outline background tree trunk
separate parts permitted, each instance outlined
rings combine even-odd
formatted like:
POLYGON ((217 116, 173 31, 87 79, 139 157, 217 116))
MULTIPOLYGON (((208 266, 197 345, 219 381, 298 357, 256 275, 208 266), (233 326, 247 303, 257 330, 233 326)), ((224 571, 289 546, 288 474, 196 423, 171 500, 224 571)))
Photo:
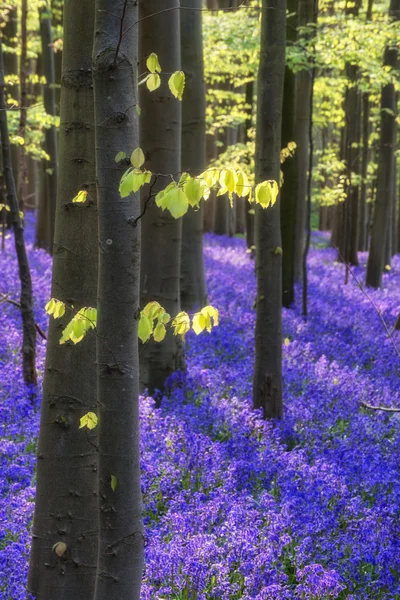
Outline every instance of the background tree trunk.
MULTIPOLYGON (((307 183, 307 178, 309 154, 309 125, 311 117, 310 104, 312 81, 311 68, 299 71, 295 76, 295 90, 296 102, 295 125, 295 140, 297 144, 296 152, 297 176, 296 210, 295 229, 294 266, 294 281, 301 281, 302 277, 302 269, 304 246, 306 211, 307 183)), ((298 26, 301 27, 313 22, 314 16, 314 0, 300 0, 299 4, 298 21, 298 26)), ((327 207, 321 207, 321 209, 327 209, 327 207)), ((309 36, 315 35, 310 32, 309 36)))
MULTIPOLYGON (((181 11, 180 18, 182 69, 186 76, 186 82, 182 104, 182 110, 181 169, 195 175, 201 174, 205 167, 205 93, 202 30, 202 0, 185 0, 185 10, 181 11)), ((190 206, 188 212, 182 219, 181 277, 181 309, 189 312, 196 307, 207 305, 207 295, 203 255, 203 202, 201 202, 200 209, 195 211, 190 206)))
MULTIPOLYGON (((287 158, 281 166, 283 174, 283 183, 280 193, 282 246, 283 253, 282 260, 282 304, 287 308, 291 307, 294 301, 294 271, 296 216, 297 178, 297 149, 294 156, 287 158)), ((289 142, 296 142, 296 123, 295 119, 296 103, 295 73, 286 65, 285 72, 282 117, 282 135, 281 142, 282 148, 286 148, 289 142)), ((288 0, 288 13, 286 31, 287 43, 294 44, 297 36, 297 0, 288 0)))
POLYGON ((4 68, 1 37, 0 35, 0 132, 3 170, 7 193, 8 204, 11 210, 15 244, 21 287, 20 299, 23 335, 22 340, 22 359, 23 377, 26 384, 33 385, 37 384, 36 361, 36 330, 33 309, 32 284, 30 270, 24 240, 24 229, 19 210, 18 202, 12 168, 12 161, 7 120, 7 107, 5 95, 4 68))
MULTIPOLYGON (((282 329, 281 325, 282 273, 280 219, 280 205, 279 198, 272 208, 262 209, 258 204, 256 210, 256 252, 257 306, 255 338, 256 350, 253 396, 253 408, 263 408, 264 417, 280 417, 282 413, 282 329)), ((260 61, 258 76, 256 153, 255 164, 257 182, 271 179, 279 182, 280 165, 282 105, 285 63, 286 29, 286 0, 263 0, 262 7, 260 61)))
MULTIPOLYGON (((162 70, 161 76, 162 84, 155 92, 149 92, 145 85, 140 87, 140 144, 146 156, 145 166, 154 173, 162 174, 151 189, 154 194, 168 185, 172 174, 178 180, 181 170, 181 103, 171 93, 168 86, 169 75, 180 68, 180 59, 179 10, 173 10, 148 18, 144 18, 159 11, 159 0, 140 0, 139 5, 139 18, 143 20, 140 27, 139 52, 142 65, 151 53, 155 52, 159 58, 162 70)), ((170 315, 175 316, 180 310, 180 266, 182 221, 174 219, 168 211, 161 211, 152 200, 148 203, 142 224, 141 306, 151 301, 158 301, 170 315)), ((156 389, 162 389, 166 380, 180 365, 181 357, 177 337, 169 330, 162 344, 151 341, 141 351, 141 385, 152 393, 156 389)), ((168 0, 163 4, 163 8, 171 8, 180 6, 178 0, 168 0)), ((147 198, 148 191, 145 190, 142 200, 147 198)))
MULTIPOLYGON (((382 87, 381 98, 381 125, 378 164, 376 201, 371 236, 371 242, 367 266, 366 285, 377 288, 381 285, 385 254, 385 244, 389 229, 391 205, 393 196, 394 178, 394 155, 396 139, 396 117, 397 111, 395 85, 391 82, 382 87)), ((384 65, 397 69, 397 48, 387 47, 385 51, 384 65)), ((400 20, 400 0, 391 0, 389 13, 394 20, 400 20)))
MULTIPOLYGON (((97 396, 95 357, 95 337, 88 335, 79 345, 59 344, 62 329, 69 321, 73 313, 69 309, 61 320, 50 319, 44 378, 38 453, 36 500, 28 584, 29 592, 42 600, 67 600, 93 597, 97 556, 97 470, 96 429, 89 433, 78 429, 80 417, 90 411, 96 412, 97 396), (66 542, 67 550, 62 559, 58 558, 51 547, 58 541, 66 542)), ((52 296, 74 306, 74 312, 84 306, 97 306, 97 204, 96 197, 93 88, 91 64, 94 26, 94 4, 71 0, 65 4, 63 70, 61 98, 60 147, 60 176, 58 182, 52 284, 52 296), (70 202, 80 189, 88 191, 88 199, 84 205, 70 202)))
MULTIPOLYGON (((56 127, 45 128, 45 149, 50 158, 44 164, 45 172, 44 181, 45 187, 42 188, 42 194, 47 198, 47 202, 41 202, 39 206, 39 210, 46 210, 47 229, 45 239, 40 239, 41 237, 36 236, 36 243, 39 247, 43 247, 51 251, 53 243, 56 205, 57 184, 58 174, 58 157, 57 134, 56 127)), ((56 116, 55 67, 52 34, 52 24, 50 7, 48 4, 39 8, 40 29, 42 48, 42 57, 43 71, 46 81, 43 87, 43 97, 45 110, 48 115, 56 116)))

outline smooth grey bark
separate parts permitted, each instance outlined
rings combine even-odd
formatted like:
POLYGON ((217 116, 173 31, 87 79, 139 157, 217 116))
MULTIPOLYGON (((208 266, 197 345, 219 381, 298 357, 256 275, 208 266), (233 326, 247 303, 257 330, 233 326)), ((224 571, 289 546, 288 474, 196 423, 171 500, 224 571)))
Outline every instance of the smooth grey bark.
MULTIPOLYGON (((297 162, 297 151, 293 156, 286 159, 281 166, 283 177, 283 183, 280 193, 282 246, 283 253, 282 258, 282 303, 284 307, 289 308, 294 304, 294 270, 295 248, 296 222, 297 178, 298 173, 297 162)), ((286 64, 285 71, 282 116, 282 132, 281 145, 285 149, 290 142, 297 142, 296 135, 296 77, 292 70, 286 64)), ((292 45, 296 42, 297 34, 297 23, 298 17, 297 12, 298 0, 287 0, 288 14, 286 28, 287 43, 292 45)))
MULTIPOLYGON (((46 198, 41 198, 38 211, 45 210, 47 216, 43 219, 43 215, 38 218, 46 221, 47 226, 45 232, 45 236, 39 235, 40 231, 37 231, 36 240, 36 245, 52 251, 52 247, 54 238, 54 231, 56 204, 58 169, 58 155, 57 134, 56 127, 45 128, 45 149, 50 158, 45 163, 45 170, 44 185, 41 192, 46 198)), ((47 114, 54 116, 56 115, 55 63, 54 57, 52 33, 52 18, 50 6, 47 1, 47 5, 39 8, 40 31, 42 50, 42 67, 46 82, 43 87, 43 93, 44 107, 47 114)))
MULTIPOLYGON (((183 0, 183 9, 180 14, 181 52, 182 61, 181 68, 185 72, 186 82, 182 103, 181 164, 181 171, 186 171, 193 175, 199 175, 205 168, 205 92, 202 29, 202 0, 183 0)), ((191 311, 196 307, 204 307, 207 302, 207 293, 203 254, 203 223, 204 203, 201 202, 200 209, 195 211, 191 206, 182 221, 181 274, 180 289, 182 310, 191 311)))
MULTIPOLYGON (((257 286, 255 344, 256 348, 253 394, 253 408, 263 408, 264 417, 280 417, 283 411, 282 402, 282 332, 281 317, 282 295, 282 274, 280 218, 280 203, 279 198, 272 208, 263 209, 257 204, 255 229, 256 249, 256 272, 257 286)), ((256 181, 273 180, 279 182, 280 168, 281 130, 286 38, 286 0, 263 0, 262 5, 260 60, 258 78, 255 173, 256 181)))
MULTIPOLYGON (((297 144, 296 152, 297 172, 296 207, 294 253, 294 281, 301 281, 302 277, 304 244, 305 240, 307 184, 307 176, 309 157, 309 125, 311 117, 310 103, 310 99, 312 87, 312 68, 298 71, 295 76, 295 91, 296 101, 295 124, 295 140, 297 144)), ((314 0, 302 0, 299 2, 298 15, 298 26, 305 26, 313 22, 314 18, 314 0)), ((314 34, 310 32, 309 36, 314 34)))
MULTIPOLYGON (((18 135, 25 140, 27 115, 28 97, 28 86, 27 82, 29 65, 27 55, 27 29, 28 7, 28 0, 21 0, 20 44, 20 62, 19 67, 20 89, 20 114, 18 135)), ((17 188, 17 195, 21 210, 25 210, 26 200, 27 164, 26 153, 24 143, 19 148, 19 164, 17 188)))
MULTIPOLYGON (((386 238, 389 230, 391 205, 393 196, 394 178, 395 171, 394 166, 394 155, 396 140, 396 119, 397 111, 395 85, 391 82, 383 86, 381 93, 381 122, 378 162, 377 185, 375 206, 366 276, 366 285, 377 288, 381 285, 384 266, 386 238)), ((398 64, 397 49, 393 47, 386 47, 384 57, 384 65, 397 70, 398 64)), ((389 14, 393 20, 400 20, 400 0, 391 0, 389 14)))
POLYGON ((8 204, 11 210, 15 244, 21 288, 20 297, 23 336, 22 341, 22 361, 23 377, 26 384, 33 385, 37 384, 36 361, 36 332, 33 308, 32 285, 30 270, 25 245, 23 223, 20 216, 12 167, 12 161, 7 119, 7 106, 5 93, 4 68, 1 35, 0 38, 0 130, 3 172, 7 193, 8 204))
MULTIPOLYGON (((140 145, 144 152, 146 159, 145 165, 152 173, 159 174, 151 190, 155 194, 166 187, 172 175, 178 180, 181 172, 181 103, 171 93, 168 86, 169 74, 180 69, 180 10, 172 10, 147 18, 160 10, 159 0, 139 0, 139 9, 140 26, 139 35, 139 53, 142 65, 151 53, 155 52, 159 58, 162 70, 161 77, 161 85, 155 92, 149 92, 145 86, 140 87, 139 103, 141 108, 140 125, 140 145)), ((141 305, 145 306, 149 301, 158 301, 172 317, 180 312, 180 266, 182 221, 174 219, 168 211, 162 211, 152 200, 147 203, 146 212, 142 221, 141 305)), ((167 378, 180 366, 181 354, 177 337, 169 330, 162 344, 151 341, 141 351, 141 385, 152 393, 156 389, 162 389, 167 378)), ((179 7, 179 0, 166 0, 163 5, 165 9, 179 7)), ((146 201, 148 193, 147 188, 142 196, 142 201, 146 201)))
POLYGON ((119 183, 126 166, 115 163, 115 156, 120 150, 129 154, 139 145, 139 129, 137 119, 137 30, 138 11, 136 0, 95 0, 95 38, 93 50, 93 73, 95 105, 96 172, 99 214, 99 268, 97 336, 98 437, 99 457, 98 475, 99 509, 99 533, 98 556, 94 600, 139 600, 143 565, 143 535, 140 475, 139 422, 139 376, 138 331, 140 267, 140 226, 129 223, 140 214, 140 201, 138 193, 122 199, 119 193, 119 183), (120 19, 110 18, 110 13, 119 15, 120 19), (115 476, 116 487, 111 486, 115 476))
MULTIPOLYGON (((78 429, 80 417, 90 411, 96 412, 97 398, 95 357, 95 337, 91 334, 75 346, 69 343, 59 345, 61 332, 74 313, 69 309, 61 320, 50 319, 43 387, 38 453, 36 499, 28 583, 28 591, 41 600, 54 600, 89 599, 93 596, 97 555, 97 470, 96 429, 90 432, 78 429), (51 549, 58 541, 66 542, 67 551, 61 559, 51 549)), ((91 64, 94 26, 94 4, 78 0, 71 0, 65 4, 63 68, 61 96, 60 137, 60 176, 58 182, 51 296, 74 306, 74 312, 85 306, 97 307, 97 206, 95 180, 95 154, 93 88, 91 64), (85 204, 72 204, 72 200, 80 190, 88 191, 88 199, 85 204)))

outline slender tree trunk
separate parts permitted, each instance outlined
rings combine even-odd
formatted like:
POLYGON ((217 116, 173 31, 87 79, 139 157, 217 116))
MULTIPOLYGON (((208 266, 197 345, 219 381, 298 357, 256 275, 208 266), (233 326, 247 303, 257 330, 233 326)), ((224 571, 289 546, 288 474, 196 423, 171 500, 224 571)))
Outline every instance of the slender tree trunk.
MULTIPOLYGON (((254 206, 246 198, 245 201, 246 234, 246 244, 248 249, 254 249, 255 241, 255 215, 254 206)), ((249 132, 252 126, 253 103, 254 89, 254 81, 246 82, 245 99, 249 116, 246 120, 245 125, 245 136, 244 143, 248 143, 249 139, 249 132)))
MULTIPOLYGON (((153 194, 165 188, 170 180, 171 174, 178 179, 181 171, 181 103, 173 96, 168 87, 169 74, 180 69, 180 59, 179 10, 170 10, 161 14, 147 18, 160 10, 159 0, 139 0, 140 34, 140 49, 141 65, 153 51, 158 55, 162 69, 165 74, 161 73, 162 85, 155 91, 150 93, 144 85, 140 89, 140 143, 146 158, 145 166, 154 173, 161 173, 153 187, 153 194)), ((182 222, 173 218, 168 211, 161 211, 153 201, 148 204, 142 223, 141 303, 143 307, 148 301, 158 301, 170 315, 176 315, 180 310, 180 267, 182 222)), ((181 355, 178 338, 170 330, 161 345, 151 341, 141 352, 141 385, 152 393, 156 389, 162 389, 167 378, 180 366, 181 355)), ((163 5, 165 9, 179 7, 179 0, 166 0, 163 5)), ((143 201, 147 197, 145 191, 143 201)))
POLYGON ((361 170, 360 202, 359 239, 359 251, 366 251, 368 243, 367 220, 367 193, 368 189, 367 184, 367 171, 370 158, 369 140, 370 132, 369 94, 364 92, 362 99, 363 110, 362 113, 362 147, 361 170))
MULTIPOLYGON (((202 31, 202 0, 185 0, 185 10, 181 10, 180 19, 182 68, 186 76, 186 84, 183 96, 182 109, 181 169, 195 175, 201 173, 205 167, 205 94, 202 31), (186 10, 190 8, 195 10, 186 10)), ((200 209, 195 211, 190 206, 188 213, 183 217, 182 226, 181 273, 181 308, 186 311, 190 311, 197 307, 206 305, 207 294, 203 255, 203 201, 200 209)))
MULTIPOLYGON (((45 176, 44 180, 45 186, 42 190, 42 194, 46 194, 47 202, 41 202, 39 210, 45 208, 47 211, 47 231, 44 239, 39 239, 37 235, 36 244, 40 247, 44 247, 51 251, 53 246, 57 188, 58 170, 58 157, 57 136, 56 127, 45 128, 45 149, 50 158, 45 164, 45 176)), ((42 48, 42 55, 43 71, 46 81, 43 87, 43 93, 44 105, 46 113, 53 116, 56 115, 55 63, 52 41, 52 27, 51 12, 49 4, 39 9, 40 29, 42 48)))
MULTIPOLYGON (((216 199, 214 190, 211 190, 209 199, 205 202, 204 207, 204 231, 209 232, 214 232, 215 230, 216 199)), ((216 145, 215 134, 206 134, 206 163, 207 167, 210 166, 211 161, 217 157, 217 150, 216 145)))
MULTIPOLYGON (((89 599, 93 597, 97 556, 97 470, 96 429, 90 432, 78 428, 80 417, 90 411, 96 412, 97 403, 95 337, 88 334, 80 344, 59 344, 62 329, 69 321, 74 313, 68 310, 61 320, 50 319, 44 378, 38 453, 36 499, 28 587, 33 596, 41 600, 54 600, 89 599), (66 553, 60 559, 51 548, 60 540, 67 545, 66 553)), ((97 307, 97 204, 96 197, 93 86, 91 65, 94 25, 94 4, 71 0, 65 4, 63 70, 61 98, 60 147, 60 175, 58 183, 52 285, 52 297, 74 305, 74 312, 85 306, 97 307), (80 190, 88 191, 88 200, 83 204, 72 204, 72 200, 80 190)))
MULTIPOLYGON (((312 116, 310 108, 310 99, 312 83, 312 75, 310 69, 303 69, 296 74, 295 79, 296 112, 295 115, 295 138, 297 145, 296 151, 297 173, 296 211, 295 226, 294 257, 294 281, 301 281, 302 277, 302 270, 305 234, 308 158, 309 160, 309 123, 312 116)), ((299 7, 298 26, 304 26, 313 22, 314 16, 314 0, 300 0, 299 7)), ((321 209, 327 209, 327 207, 321 207, 321 209)))
MULTIPOLYGON (((283 174, 283 185, 280 193, 282 248, 283 252, 282 261, 282 303, 286 308, 290 308, 294 301, 294 270, 295 248, 296 216, 297 178, 298 173, 297 160, 297 151, 293 157, 288 157, 281 166, 283 174)), ((284 149, 290 142, 296 142, 296 122, 295 118, 296 104, 296 97, 295 74, 287 65, 285 71, 284 92, 282 114, 282 135, 281 144, 284 149)), ((297 36, 297 0, 287 0, 289 15, 286 28, 287 43, 294 44, 297 36)))
MULTIPOLYGON (((27 30, 28 4, 27 0, 21 0, 21 43, 20 66, 20 117, 18 134, 24 141, 26 134, 26 123, 27 117, 28 95, 27 81, 28 73, 27 44, 27 30)), ((21 210, 25 210, 26 198, 27 170, 27 161, 24 143, 19 148, 19 161, 18 184, 18 198, 21 210)))
MULTIPOLYGON (((18 9, 15 7, 10 9, 7 22, 2 33, 4 42, 16 51, 13 52, 4 53, 3 57, 5 70, 5 76, 10 75, 19 76, 18 63, 18 56, 17 52, 18 44, 17 40, 18 30, 18 9)), ((14 181, 18 183, 19 161, 19 152, 17 144, 12 144, 11 147, 12 161, 14 181)), ((19 87, 17 84, 6 86, 7 96, 18 102, 20 101, 19 87)), ((11 227, 11 214, 9 211, 9 224, 11 227)))
MULTIPOLYGON (((394 177, 394 155, 396 139, 396 117, 397 111, 395 85, 391 82, 383 87, 381 93, 381 124, 376 197, 375 208, 371 236, 371 241, 367 267, 366 284, 377 289, 381 284, 385 255, 385 241, 389 230, 391 203, 393 197, 394 177)), ((384 65, 397 69, 397 48, 387 47, 384 56, 384 65)), ((389 14, 395 20, 400 20, 400 0, 391 0, 389 14)))
POLYGON ((31 277, 24 239, 24 227, 20 216, 12 167, 12 161, 7 120, 7 107, 5 95, 4 68, 1 37, 0 35, 0 132, 2 151, 2 161, 8 201, 11 211, 19 273, 21 288, 20 300, 23 332, 22 345, 22 361, 24 383, 33 385, 37 383, 36 364, 36 330, 33 309, 32 286, 31 277))
MULTIPOLYGON (((215 202, 215 227, 214 232, 218 235, 229 235, 230 229, 230 202, 227 194, 221 196, 217 196, 215 202)), ((225 128, 223 132, 221 141, 224 144, 218 148, 218 154, 222 153, 226 150, 230 143, 230 135, 229 128, 225 128)))
POLYGON ((100 529, 98 562, 94 600, 139 600, 143 565, 143 536, 140 476, 139 423, 139 369, 137 321, 139 310, 140 252, 140 226, 129 225, 130 216, 136 218, 140 211, 139 193, 121 200, 118 189, 124 167, 115 162, 116 153, 123 150, 128 154, 138 146, 137 99, 137 29, 135 24, 138 19, 137 1, 133 0, 96 0, 95 40, 93 54, 96 137, 96 169, 99 209, 99 267, 97 341, 99 440, 99 471, 98 476, 100 529), (120 15, 120 19, 109 18, 111 13, 120 15))
MULTIPOLYGON (((281 316, 282 290, 282 273, 280 219, 280 204, 278 199, 274 206, 265 210, 257 204, 255 234, 256 240, 257 311, 255 336, 256 350, 253 397, 253 408, 262 408, 265 417, 280 417, 282 413, 282 339, 281 316)), ((279 182, 280 169, 281 129, 286 37, 286 0, 263 0, 262 7, 260 60, 258 76, 258 87, 256 152, 255 165, 257 182, 271 179, 279 182)))

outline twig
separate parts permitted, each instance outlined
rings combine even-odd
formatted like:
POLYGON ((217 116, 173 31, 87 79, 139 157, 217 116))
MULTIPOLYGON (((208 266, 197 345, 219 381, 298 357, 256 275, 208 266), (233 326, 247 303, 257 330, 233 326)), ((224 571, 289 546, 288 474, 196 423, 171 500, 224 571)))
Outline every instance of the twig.
POLYGON ((400 407, 388 407, 377 405, 379 406, 375 406, 363 401, 361 401, 361 405, 369 409, 373 410, 377 410, 387 412, 400 412, 400 407))
POLYGON ((125 1, 121 18, 120 23, 120 31, 119 38, 116 50, 114 61, 114 68, 116 67, 118 55, 124 33, 123 30, 123 24, 126 11, 127 3, 128 0, 125 0, 125 1))
MULTIPOLYGON (((11 304, 11 305, 15 306, 21 310, 21 304, 18 302, 10 298, 6 295, 2 295, 0 298, 0 304, 7 303, 11 304)), ((42 338, 42 339, 47 340, 47 336, 46 335, 37 323, 35 321, 35 327, 38 333, 42 338)))

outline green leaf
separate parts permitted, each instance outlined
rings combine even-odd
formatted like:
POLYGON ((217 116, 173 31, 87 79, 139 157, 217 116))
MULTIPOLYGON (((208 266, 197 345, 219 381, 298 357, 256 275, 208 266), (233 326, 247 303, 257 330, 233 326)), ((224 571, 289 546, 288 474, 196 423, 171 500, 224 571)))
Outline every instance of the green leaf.
POLYGON ((141 109, 139 105, 136 105, 136 112, 139 117, 141 113, 141 109))
POLYGON ((206 317, 200 312, 195 314, 193 318, 193 322, 192 326, 194 331, 195 331, 196 335, 198 335, 205 329, 207 324, 206 317))
POLYGON ((166 329, 164 324, 159 322, 156 326, 153 333, 154 340, 157 342, 160 342, 165 338, 166 334, 166 329))
POLYGON ((182 100, 183 93, 185 85, 185 75, 183 71, 175 71, 170 77, 168 82, 169 88, 171 92, 174 96, 180 100, 182 100))
POLYGON ((86 191, 79 191, 77 195, 72 199, 72 203, 83 203, 86 201, 88 194, 88 192, 86 191))
POLYGON ((153 53, 151 53, 147 59, 146 61, 146 65, 148 69, 151 73, 161 72, 161 68, 159 62, 157 54, 153 53))
POLYGON ((165 310, 164 309, 157 301, 150 301, 144 308, 142 312, 145 315, 151 320, 153 320, 159 316, 160 315, 164 314, 165 310))
POLYGON ((94 429, 97 426, 98 422, 98 418, 96 414, 92 412, 89 412, 80 418, 80 422, 79 429, 86 427, 90 430, 94 429))
POLYGON ((148 78, 146 81, 146 85, 150 92, 154 91, 159 88, 161 83, 161 79, 159 75, 156 73, 152 73, 148 78))
POLYGON ((126 153, 122 151, 119 151, 115 157, 115 162, 117 163, 126 158, 126 153))
POLYGON ((203 195, 203 191, 202 187, 200 183, 197 179, 191 177, 185 181, 184 188, 183 188, 189 203, 193 207, 198 206, 201 199, 203 195))
POLYGON ((184 339, 184 335, 190 330, 190 320, 189 316, 186 312, 182 311, 173 319, 171 325, 174 329, 174 335, 181 335, 184 339))
POLYGON ((140 189, 146 182, 146 173, 141 172, 143 171, 138 171, 134 170, 133 172, 132 170, 132 190, 134 193, 140 189))
POLYGON ((260 204, 263 208, 267 208, 274 205, 276 201, 279 191, 276 181, 270 180, 269 181, 265 181, 257 185, 255 194, 255 198, 256 202, 260 204))
POLYGON ((133 190, 133 182, 131 174, 132 173, 131 169, 128 169, 123 175, 121 179, 119 187, 119 191, 121 198, 124 198, 128 196, 133 190))
POLYGON ((140 169, 140 167, 144 164, 145 160, 145 157, 143 152, 141 148, 139 147, 132 152, 131 157, 130 159, 132 164, 136 169, 140 169))
POLYGON ((62 317, 65 313, 65 305, 63 302, 53 298, 46 304, 45 309, 46 313, 53 316, 56 319, 62 317))
POLYGON ((115 475, 111 475, 111 488, 114 493, 117 487, 117 479, 115 475))
POLYGON ((152 333, 152 325, 150 320, 142 311, 140 317, 138 327, 138 336, 142 342, 143 343, 145 343, 150 337, 152 333))
POLYGON ((174 218, 177 219, 184 215, 188 210, 189 203, 188 199, 186 195, 181 188, 177 187, 168 192, 164 201, 166 203, 166 207, 174 218))

